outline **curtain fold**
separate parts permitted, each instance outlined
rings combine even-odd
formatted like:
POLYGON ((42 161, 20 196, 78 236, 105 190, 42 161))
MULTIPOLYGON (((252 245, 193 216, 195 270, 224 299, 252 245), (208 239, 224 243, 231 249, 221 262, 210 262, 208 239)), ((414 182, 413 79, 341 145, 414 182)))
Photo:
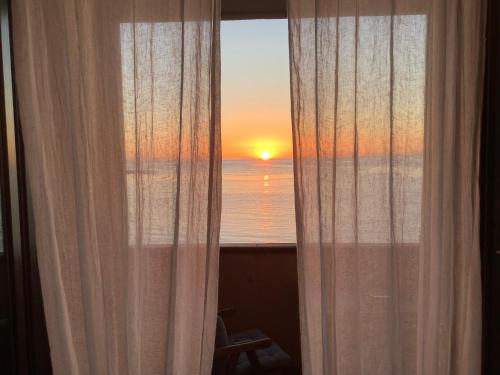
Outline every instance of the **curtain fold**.
POLYGON ((99 1, 55 0, 43 2, 23 0, 13 3, 13 30, 15 70, 29 184, 33 199, 37 252, 53 369, 55 374, 209 374, 211 367, 216 321, 221 181, 219 73, 219 0, 155 0, 99 1))
POLYGON ((288 7, 299 283, 303 374, 386 374, 451 375, 480 373, 481 306, 479 252, 478 146, 481 112, 485 10, 485 1, 467 0, 289 0, 288 7))

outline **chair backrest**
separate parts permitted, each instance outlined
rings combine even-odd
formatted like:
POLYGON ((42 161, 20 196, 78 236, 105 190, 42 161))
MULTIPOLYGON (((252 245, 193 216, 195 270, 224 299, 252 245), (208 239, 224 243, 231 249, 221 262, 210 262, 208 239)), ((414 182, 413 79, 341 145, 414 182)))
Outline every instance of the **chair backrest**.
MULTIPOLYGON (((215 340, 215 348, 222 347, 231 344, 228 336, 226 327, 223 320, 220 316, 217 316, 217 320, 215 340)), ((224 357, 217 357, 219 358, 214 358, 212 370, 212 375, 225 375, 226 373, 228 358, 224 357)))
POLYGON ((225 324, 222 318, 218 315, 217 318, 216 332, 215 341, 215 345, 216 349, 218 347, 225 346, 230 344, 230 342, 225 324))

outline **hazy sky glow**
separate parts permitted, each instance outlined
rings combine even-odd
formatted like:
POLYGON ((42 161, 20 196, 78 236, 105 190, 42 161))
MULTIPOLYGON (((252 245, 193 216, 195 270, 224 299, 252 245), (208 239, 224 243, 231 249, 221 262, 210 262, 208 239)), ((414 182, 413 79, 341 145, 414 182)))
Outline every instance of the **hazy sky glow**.
POLYGON ((288 42, 287 20, 252 20, 250 21, 230 21, 222 22, 221 31, 221 56, 222 146, 224 159, 245 159, 262 158, 263 152, 269 152, 269 158, 292 158, 292 139, 290 105, 288 42))
MULTIPOLYGON (((358 155, 388 155, 390 144, 397 155, 421 154, 423 142, 426 20, 424 16, 410 16, 396 17, 394 39, 394 85, 390 86, 391 70, 388 31, 391 25, 389 16, 359 17, 359 42, 354 43, 356 23, 354 17, 340 17, 338 94, 336 98, 332 76, 322 81, 326 88, 321 91, 318 114, 321 125, 320 147, 327 157, 353 157, 355 141, 358 155)), ((221 110, 223 159, 287 159, 292 157, 292 139, 288 34, 287 20, 222 21, 221 30, 221 110)), ((123 97, 126 158, 132 161, 139 151, 142 159, 176 159, 178 155, 179 122, 181 117, 179 91, 183 81, 185 88, 195 84, 196 76, 185 75, 182 81, 181 57, 179 53, 178 23, 137 24, 134 31, 133 24, 121 24, 123 97)), ((310 142, 311 147, 302 147, 302 156, 316 157, 316 132, 313 96, 303 94, 300 100, 309 101, 307 112, 302 110, 301 127, 310 133, 301 136, 302 142, 310 142)), ((299 81, 305 85, 304 93, 314 92, 314 66, 310 60, 301 62, 304 72, 299 81)), ((200 142, 199 149, 205 153, 199 157, 209 157, 208 143, 200 142)), ((190 128, 184 127, 182 138, 187 143, 190 128)), ((199 111, 206 116, 198 120, 208 125, 207 111, 199 111)), ((328 64, 323 72, 333 71, 328 64)), ((207 82, 199 88, 207 90, 207 82)), ((210 94, 200 91, 200 97, 210 94)), ((201 135, 198 140, 208 140, 201 135)))
MULTIPOLYGON (((291 128, 288 37, 287 20, 222 21, 221 31, 222 109, 222 146, 224 159, 263 158, 263 153, 267 152, 266 158, 292 158, 292 133, 291 128)), ((390 75, 390 66, 383 51, 388 47, 389 39, 386 35, 384 27, 390 25, 388 17, 360 17, 360 47, 357 65, 358 99, 357 119, 359 155, 387 155, 389 151, 389 99, 387 79, 390 75)), ((395 70, 396 82, 394 88, 394 150, 396 154, 420 154, 422 150, 423 134, 423 101, 425 62, 425 40, 426 20, 424 16, 403 16, 397 19, 397 32, 395 36, 395 70)), ((354 151, 353 123, 355 74, 350 61, 354 55, 354 44, 351 39, 355 34, 355 22, 353 17, 343 17, 341 21, 343 47, 339 57, 342 71, 337 129, 338 133, 336 155, 350 157, 354 151)), ((333 135, 322 137, 322 144, 333 149, 333 135)), ((324 113, 330 113, 326 107, 324 113)))

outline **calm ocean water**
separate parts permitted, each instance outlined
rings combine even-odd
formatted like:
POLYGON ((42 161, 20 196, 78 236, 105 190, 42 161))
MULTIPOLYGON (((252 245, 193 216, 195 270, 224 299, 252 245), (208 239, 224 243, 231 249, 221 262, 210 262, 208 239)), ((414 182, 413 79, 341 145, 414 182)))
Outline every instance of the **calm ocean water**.
MULTIPOLYGON (((388 243, 394 234, 397 241, 403 243, 415 243, 419 241, 422 174, 422 158, 418 156, 402 156, 395 158, 393 166, 393 187, 389 184, 387 159, 378 157, 363 157, 359 159, 357 199, 355 199, 353 159, 341 158, 337 159, 336 202, 336 240, 340 242, 354 242, 356 237, 360 243, 388 243), (394 232, 391 231, 390 207, 391 201, 389 197, 391 190, 393 194, 394 232)), ((224 160, 222 164, 222 213, 220 244, 241 243, 291 243, 296 242, 294 196, 293 166, 291 160, 224 160)), ((140 223, 134 223, 137 194, 132 162, 128 166, 127 186, 129 203, 129 233, 131 242, 135 241, 135 229, 140 227, 143 233, 142 242, 156 244, 172 242, 176 208, 175 201, 175 162, 155 161, 143 175, 142 212, 140 223)), ((332 165, 325 162, 322 172, 322 178, 331 181, 332 165)), ((322 233, 327 241, 331 226, 331 222, 322 223, 327 230, 322 233)), ((331 207, 333 203, 326 199, 323 207, 331 207)))
POLYGON ((291 160, 271 160, 267 161, 255 160, 224 160, 222 167, 223 176, 222 180, 222 211, 220 243, 291 243, 296 241, 293 178, 293 166, 291 160))
MULTIPOLYGON (((355 205, 353 162, 352 158, 341 158, 337 160, 336 240, 340 242, 355 242, 355 216, 357 216, 357 238, 360 243, 387 243, 391 241, 391 235, 395 235, 396 241, 403 243, 415 243, 419 242, 422 181, 422 156, 401 156, 394 159, 393 189, 394 234, 391 232, 390 205, 390 185, 388 177, 389 165, 387 158, 379 157, 363 157, 359 158, 357 201, 355 205), (357 205, 357 215, 353 214, 357 205)), ((223 186, 221 236, 221 243, 283 243, 296 242, 293 170, 292 160, 250 161, 233 161, 225 160, 223 164, 223 186)), ((325 179, 334 166, 325 162, 322 174, 325 179)), ((331 202, 325 202, 325 207, 331 207, 331 202)), ((324 226, 329 227, 332 223, 326 222, 324 226)), ((325 241, 329 236, 324 231, 325 241)))

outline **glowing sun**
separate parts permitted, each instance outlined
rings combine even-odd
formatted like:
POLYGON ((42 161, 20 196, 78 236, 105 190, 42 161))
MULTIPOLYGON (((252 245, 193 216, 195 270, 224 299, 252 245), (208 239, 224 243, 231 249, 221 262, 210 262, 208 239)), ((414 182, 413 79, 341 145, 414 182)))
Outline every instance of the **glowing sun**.
POLYGON ((269 151, 262 151, 261 154, 261 159, 264 160, 269 160, 271 157, 271 155, 269 151))

